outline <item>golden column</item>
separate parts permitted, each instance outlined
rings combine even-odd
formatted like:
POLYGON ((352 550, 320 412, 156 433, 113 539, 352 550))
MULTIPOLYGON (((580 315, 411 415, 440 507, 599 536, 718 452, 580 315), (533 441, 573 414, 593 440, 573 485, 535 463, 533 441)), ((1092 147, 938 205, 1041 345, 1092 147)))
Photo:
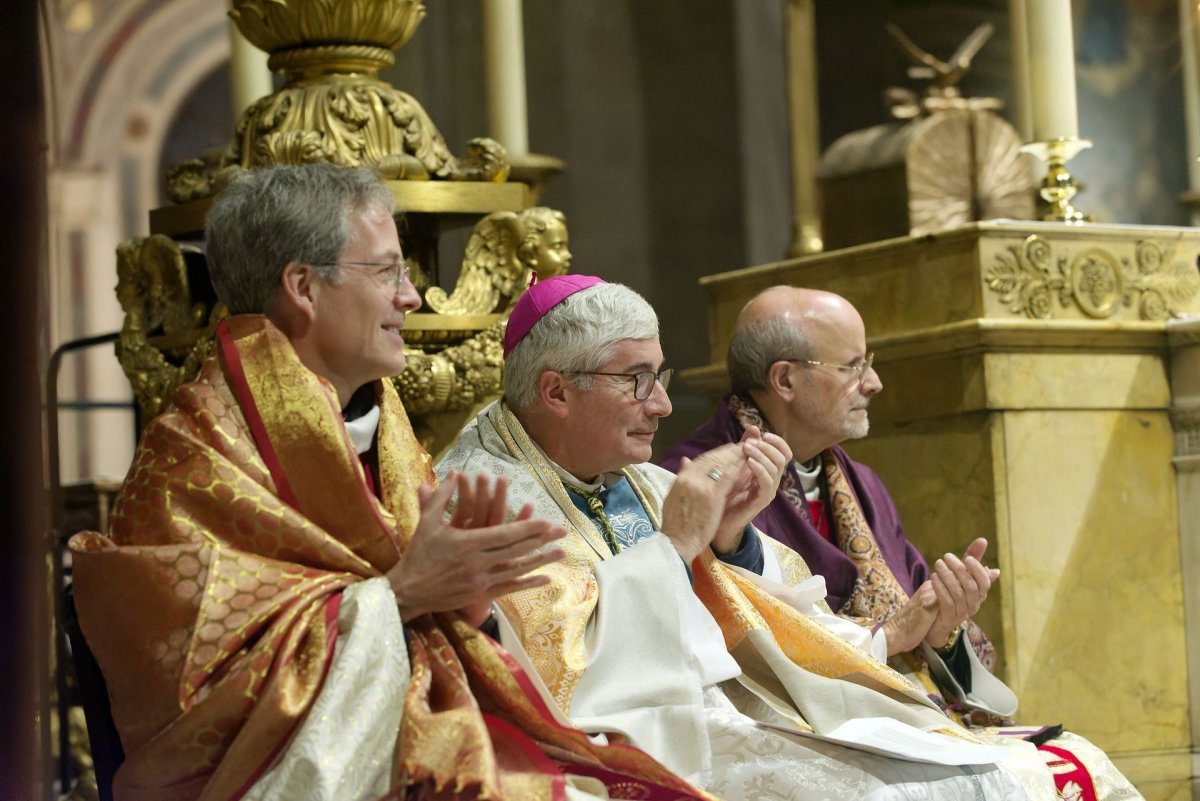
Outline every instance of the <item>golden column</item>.
POLYGON ((792 240, 787 255, 798 256, 821 252, 823 247, 817 177, 820 148, 815 31, 815 0, 786 0, 787 78, 789 114, 792 144, 793 219, 792 240))

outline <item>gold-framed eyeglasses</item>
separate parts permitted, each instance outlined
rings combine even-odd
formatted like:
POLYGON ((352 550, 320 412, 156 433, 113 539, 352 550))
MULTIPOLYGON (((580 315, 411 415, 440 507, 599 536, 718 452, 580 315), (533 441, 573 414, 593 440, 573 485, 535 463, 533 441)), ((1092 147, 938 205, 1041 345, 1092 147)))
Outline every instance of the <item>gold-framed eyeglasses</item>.
POLYGON ((360 268, 382 289, 387 288, 389 284, 395 293, 399 293, 409 276, 408 264, 404 261, 387 262, 341 261, 335 263, 311 265, 318 267, 339 267, 346 266, 360 268))
POLYGON ((873 352, 868 352, 862 360, 852 364, 839 364, 807 359, 786 359, 782 360, 809 366, 829 368, 841 372, 852 374, 860 386, 864 379, 867 371, 872 368, 874 356, 873 352))
POLYGON ((674 371, 672 367, 657 371, 643 371, 632 373, 599 372, 593 371, 573 371, 572 374, 577 375, 603 376, 628 378, 634 380, 634 399, 641 401, 647 400, 652 394, 656 380, 667 391, 674 371))

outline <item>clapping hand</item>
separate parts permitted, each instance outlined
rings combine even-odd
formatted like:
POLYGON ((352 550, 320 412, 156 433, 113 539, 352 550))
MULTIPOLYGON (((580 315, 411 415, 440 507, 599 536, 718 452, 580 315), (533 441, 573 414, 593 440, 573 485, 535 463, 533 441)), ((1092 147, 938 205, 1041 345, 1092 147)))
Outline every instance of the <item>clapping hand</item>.
POLYGON ((507 522, 507 478, 494 480, 488 474, 477 475, 474 484, 464 475, 452 470, 438 488, 422 487, 419 492, 421 513, 418 525, 402 557, 387 575, 395 594, 402 619, 408 621, 430 612, 459 610, 474 626, 484 622, 493 599, 518 590, 540 586, 550 581, 545 575, 529 575, 532 570, 561 559, 565 554, 560 547, 542 547, 566 535, 565 528, 534 517, 532 504, 526 504, 512 521, 507 522), (453 515, 446 521, 446 512, 456 492, 458 497, 453 515))
POLYGON ((939 612, 939 601, 931 581, 926 580, 900 609, 883 623, 889 657, 912 650, 920 645, 927 635, 939 612))
POLYGON ((937 649, 945 646, 954 630, 972 615, 976 614, 987 595, 991 585, 999 576, 1000 570, 986 567, 981 562, 988 544, 986 538, 979 537, 971 543, 961 559, 950 553, 935 562, 930 581, 938 600, 938 615, 925 637, 925 642, 937 649))
POLYGON ((699 455, 694 460, 683 458, 676 480, 664 503, 662 530, 672 541, 682 557, 689 563, 706 547, 711 546, 720 553, 730 553, 738 549, 744 528, 773 498, 784 469, 791 456, 791 451, 782 439, 772 434, 763 435, 756 427, 750 427, 740 442, 723 445, 699 455))
POLYGON ((746 429, 740 442, 744 462, 726 497, 723 513, 711 546, 719 553, 732 553, 738 549, 745 527, 774 499, 782 475, 792 457, 791 449, 782 438, 774 434, 763 434, 757 426, 751 426, 746 429))

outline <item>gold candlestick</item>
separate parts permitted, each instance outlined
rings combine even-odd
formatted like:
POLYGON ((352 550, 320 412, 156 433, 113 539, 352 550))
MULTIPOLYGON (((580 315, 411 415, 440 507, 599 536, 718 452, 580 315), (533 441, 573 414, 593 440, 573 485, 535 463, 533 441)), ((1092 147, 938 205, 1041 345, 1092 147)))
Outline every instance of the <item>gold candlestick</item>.
POLYGON ((1042 219, 1046 221, 1077 223, 1094 221, 1094 216, 1084 214, 1070 204, 1078 189, 1075 179, 1066 168, 1066 162, 1083 150, 1092 147, 1092 141, 1075 137, 1067 137, 1027 143, 1020 151, 1031 154, 1047 164, 1047 173, 1038 192, 1050 207, 1042 219))

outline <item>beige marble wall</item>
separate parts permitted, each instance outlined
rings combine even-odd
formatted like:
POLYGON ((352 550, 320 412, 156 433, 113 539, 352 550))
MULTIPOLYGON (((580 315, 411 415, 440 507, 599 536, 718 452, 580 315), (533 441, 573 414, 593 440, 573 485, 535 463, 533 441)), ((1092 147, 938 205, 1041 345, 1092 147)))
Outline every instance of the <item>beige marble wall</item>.
MULTIPOLYGON (((1089 378, 1075 376, 1090 363, 1085 354, 1045 353, 930 358, 924 365, 881 366, 885 389, 874 409, 872 435, 849 449, 879 472, 895 496, 908 533, 930 560, 948 551, 959 553, 975 535, 990 538, 990 561, 1002 570, 1002 579, 977 619, 997 642, 1000 673, 1019 695, 1021 721, 1064 724, 1105 748, 1148 798, 1190 798, 1191 728, 1180 545, 1171 457, 1174 439, 1165 404, 1165 377, 1160 356, 1093 353, 1089 378), (945 396, 933 411, 915 406, 925 386, 936 396, 949 395, 947 387, 961 389, 960 410, 981 384, 984 409, 938 415, 937 408, 953 405, 945 396), (1148 401, 1160 396, 1157 410, 1148 401)), ((1200 502, 1200 481, 1195 481, 1194 498, 1200 502)))
MULTIPOLYGON (((1119 755, 1146 752, 1178 752, 1189 748, 1188 692, 1176 499, 1171 463, 1172 431, 1166 410, 1059 408, 985 410, 897 423, 898 403, 885 411, 882 400, 895 385, 909 382, 883 365, 885 391, 873 412, 873 431, 868 439, 850 445, 852 453, 875 467, 895 496, 908 534, 930 560, 950 550, 959 553, 976 535, 990 538, 990 561, 1002 570, 1002 580, 978 618, 997 642, 1003 675, 1021 699, 1020 720, 1063 723, 1119 755)), ((1022 357, 1030 384, 1055 384, 1060 354, 1022 357)), ((955 374, 963 371, 952 360, 938 359, 934 363, 955 374)), ((931 369, 922 371, 922 382, 938 383, 931 369)))

